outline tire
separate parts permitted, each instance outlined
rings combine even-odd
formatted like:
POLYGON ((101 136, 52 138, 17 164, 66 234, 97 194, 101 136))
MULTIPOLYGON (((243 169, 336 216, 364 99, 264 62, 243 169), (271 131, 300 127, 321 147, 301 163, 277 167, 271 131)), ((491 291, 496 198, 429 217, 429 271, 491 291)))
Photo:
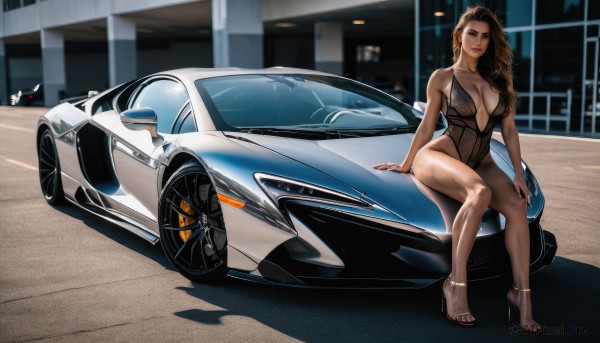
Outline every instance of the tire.
POLYGON ((161 247, 170 262, 176 270, 191 281, 206 283, 223 280, 228 272, 227 263, 227 240, 225 227, 219 201, 217 195, 208 175, 198 162, 192 161, 181 166, 170 178, 162 190, 159 205, 159 222, 161 247))
POLYGON ((58 205, 64 203, 64 196, 61 179, 61 175, 59 159, 54 138, 50 130, 49 129, 45 129, 40 138, 38 150, 38 163, 39 177, 41 189, 45 199, 50 205, 58 205))

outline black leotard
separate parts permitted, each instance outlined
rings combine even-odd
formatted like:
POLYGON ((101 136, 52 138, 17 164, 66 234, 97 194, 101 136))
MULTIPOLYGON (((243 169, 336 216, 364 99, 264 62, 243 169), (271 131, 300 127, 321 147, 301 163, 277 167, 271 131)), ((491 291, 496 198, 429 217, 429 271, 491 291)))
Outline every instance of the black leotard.
POLYGON ((444 94, 446 101, 446 111, 445 116, 449 125, 444 134, 450 137, 453 141, 461 161, 473 169, 476 169, 489 151, 491 136, 495 125, 508 115, 508 110, 504 96, 500 94, 499 100, 497 105, 493 112, 489 115, 489 119, 484 129, 480 130, 476 118, 477 109, 472 98, 469 94, 460 84, 453 74, 449 100, 444 94))

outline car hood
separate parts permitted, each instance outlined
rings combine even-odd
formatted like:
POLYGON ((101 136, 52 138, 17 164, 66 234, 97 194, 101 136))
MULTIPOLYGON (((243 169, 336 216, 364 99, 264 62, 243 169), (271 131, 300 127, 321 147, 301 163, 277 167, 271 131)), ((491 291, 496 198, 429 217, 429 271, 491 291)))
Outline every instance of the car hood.
MULTIPOLYGON (((422 184, 413 175, 373 169, 372 165, 384 162, 402 162, 407 152, 414 134, 406 134, 372 137, 323 140, 308 140, 271 136, 235 133, 235 134, 273 151, 300 162, 329 175, 351 186, 382 207, 402 218, 408 223, 426 230, 440 233, 449 232, 460 203, 422 184)), ((480 235, 495 233, 504 227, 503 219, 495 211, 489 210, 484 217, 480 235)), ((503 170, 511 167, 492 150, 493 157, 503 170)))

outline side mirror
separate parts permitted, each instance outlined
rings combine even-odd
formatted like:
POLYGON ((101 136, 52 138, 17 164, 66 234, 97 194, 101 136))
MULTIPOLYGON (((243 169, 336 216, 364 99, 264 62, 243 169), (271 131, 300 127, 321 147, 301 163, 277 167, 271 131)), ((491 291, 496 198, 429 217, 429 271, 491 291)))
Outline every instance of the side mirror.
POLYGON ((96 90, 89 90, 87 94, 88 98, 90 98, 99 94, 100 93, 96 90))
MULTIPOLYGON (((426 103, 424 102, 415 101, 413 105, 413 113, 419 120, 423 120, 424 114, 426 103)), ((448 124, 446 119, 444 115, 443 115, 441 111, 437 121, 435 130, 437 130, 444 129, 448 127, 448 124)))
POLYGON ((417 111, 413 111, 413 115, 414 113, 416 117, 420 119, 423 119, 423 114, 425 110, 426 103, 424 102, 415 101, 413 104, 413 108, 417 111))
POLYGON ((127 110, 121 113, 120 118, 121 122, 127 129, 135 131, 148 130, 151 136, 154 143, 158 144, 162 143, 162 137, 158 134, 157 129, 157 116, 152 108, 145 107, 141 108, 127 110))

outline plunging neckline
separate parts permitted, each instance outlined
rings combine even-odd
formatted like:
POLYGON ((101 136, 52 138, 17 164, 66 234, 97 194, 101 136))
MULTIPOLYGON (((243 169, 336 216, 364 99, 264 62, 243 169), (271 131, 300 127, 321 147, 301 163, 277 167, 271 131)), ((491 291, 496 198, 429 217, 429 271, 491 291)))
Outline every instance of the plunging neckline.
POLYGON ((490 119, 494 114, 498 108, 500 104, 501 100, 501 94, 498 94, 499 98, 497 104, 494 109, 491 113, 487 113, 487 121, 484 126, 483 131, 480 127, 477 118, 477 114, 481 106, 485 106, 482 96, 481 103, 478 109, 473 99, 469 92, 464 88, 460 82, 456 77, 452 68, 453 79, 452 84, 450 91, 450 99, 452 99, 452 93, 455 81, 461 89, 463 93, 467 95, 471 103, 473 108, 476 108, 475 114, 467 115, 460 115, 467 117, 474 117, 476 125, 475 125, 477 129, 480 133, 484 132, 485 128, 488 126, 490 119))

